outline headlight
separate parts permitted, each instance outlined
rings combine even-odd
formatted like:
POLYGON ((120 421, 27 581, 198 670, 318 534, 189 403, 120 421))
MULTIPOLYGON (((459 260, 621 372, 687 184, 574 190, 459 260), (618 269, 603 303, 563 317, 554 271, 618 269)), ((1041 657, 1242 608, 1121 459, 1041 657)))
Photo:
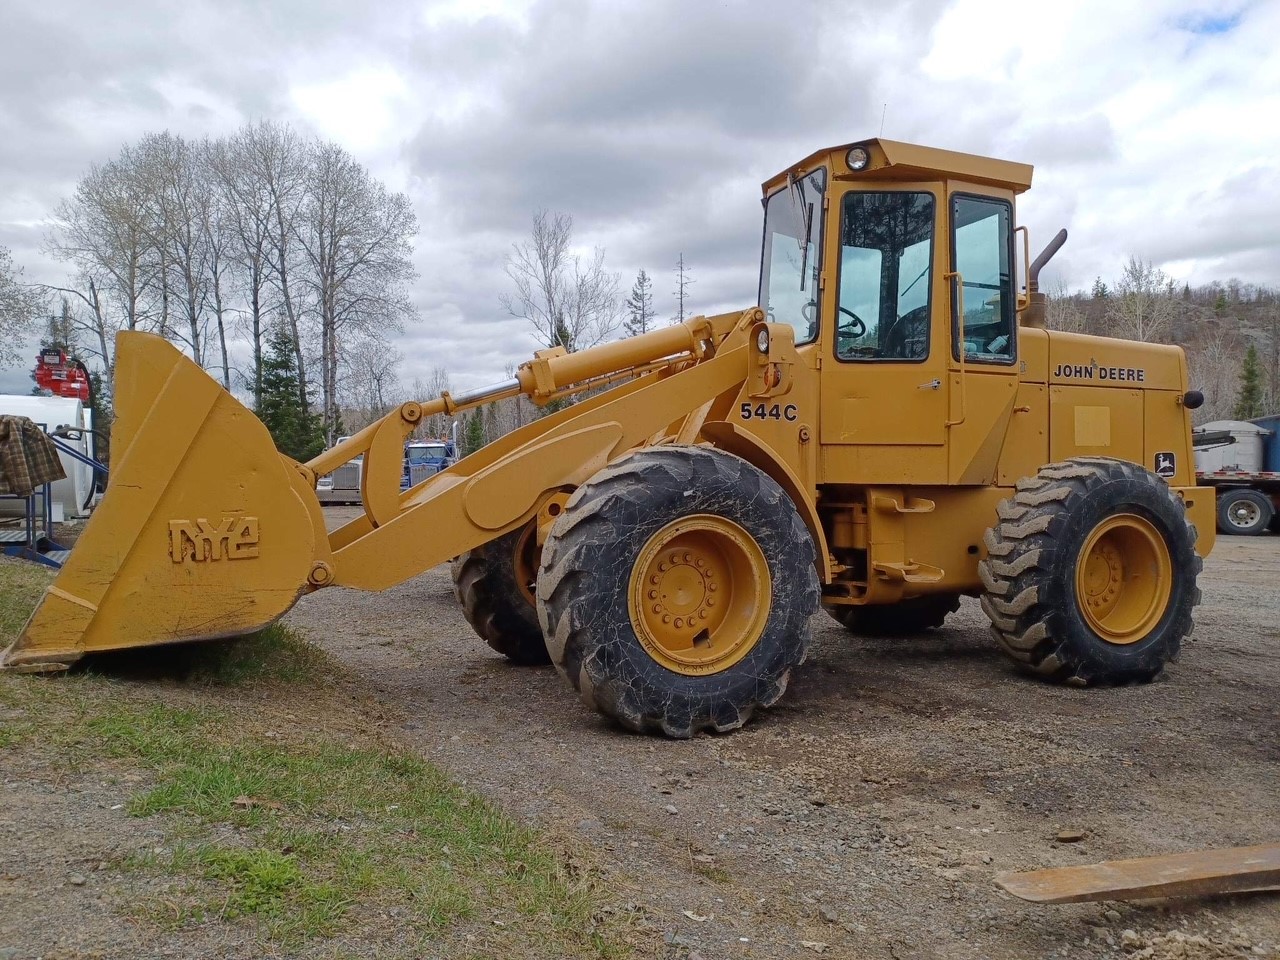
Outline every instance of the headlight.
POLYGON ((756 345, 759 352, 763 354, 768 352, 769 348, 769 331, 765 328, 761 328, 758 332, 756 339, 756 345))
POLYGON ((860 146, 855 146, 848 151, 846 158, 847 164, 852 171, 860 171, 864 169, 868 166, 870 159, 869 151, 865 148, 860 146))

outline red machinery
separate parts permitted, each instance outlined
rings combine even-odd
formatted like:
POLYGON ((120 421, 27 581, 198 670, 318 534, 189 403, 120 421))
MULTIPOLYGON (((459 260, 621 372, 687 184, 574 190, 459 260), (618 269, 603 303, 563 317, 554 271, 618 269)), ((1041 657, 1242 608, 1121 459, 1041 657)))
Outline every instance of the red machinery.
POLYGON ((87 370, 81 362, 68 358, 63 350, 56 348, 45 348, 38 354, 34 376, 38 388, 54 396, 78 399, 87 406, 90 402, 91 388, 87 370))

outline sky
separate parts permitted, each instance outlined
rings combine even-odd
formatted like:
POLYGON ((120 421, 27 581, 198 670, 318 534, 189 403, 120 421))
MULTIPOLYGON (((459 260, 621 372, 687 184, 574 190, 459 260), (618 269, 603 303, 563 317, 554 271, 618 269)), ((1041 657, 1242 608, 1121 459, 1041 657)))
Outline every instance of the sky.
MULTIPOLYGON (((539 208, 571 215, 581 250, 602 247, 626 294, 641 267, 653 277, 659 317, 674 315, 677 257, 688 266, 690 312, 715 313, 754 304, 760 255, 760 183, 819 148, 877 136, 1032 163, 1036 179, 1017 211, 1037 250, 1063 225, 1072 236, 1043 279, 1086 289, 1097 275, 1114 280, 1131 254, 1193 284, 1230 278, 1280 287, 1280 56, 1280 0, 1062 0, 1048 5, 1008 0, 793 0, 781 3, 686 0, 459 0, 358 4, 345 0, 43 0, 36 4, 8 0, 0 24, 0 238, 31 282, 61 283, 67 268, 41 253, 53 211, 86 171, 151 131, 217 137, 257 119, 278 119, 340 144, 387 184, 411 197, 420 221, 413 295, 421 317, 397 339, 404 385, 444 364, 457 390, 496 381, 538 346, 526 322, 507 316, 499 297, 512 289, 502 263, 539 208)), ((0 370, 0 392, 28 392, 26 368, 0 370)))

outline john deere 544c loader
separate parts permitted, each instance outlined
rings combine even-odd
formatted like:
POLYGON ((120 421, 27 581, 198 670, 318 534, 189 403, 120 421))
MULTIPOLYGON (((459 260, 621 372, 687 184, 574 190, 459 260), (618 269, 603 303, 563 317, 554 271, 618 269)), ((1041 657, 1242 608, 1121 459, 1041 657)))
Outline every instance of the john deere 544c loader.
POLYGON ((879 140, 819 151, 765 183, 760 305, 576 352, 541 350, 506 383, 408 404, 305 465, 278 454, 263 424, 165 340, 136 332, 119 335, 112 485, 65 567, 3 662, 32 668, 65 666, 87 652, 246 634, 274 621, 307 592, 337 586, 381 591, 452 558, 457 592, 477 633, 515 662, 552 661, 588 702, 629 728, 685 737, 703 729, 730 730, 778 699, 807 650, 810 617, 821 606, 852 632, 907 632, 938 626, 964 595, 980 596, 1000 648, 1026 670, 1055 681, 1086 685, 1146 681, 1158 674, 1191 629, 1197 574, 1214 536, 1213 490, 1195 487, 1188 410, 1197 404, 1180 348, 1046 331, 1036 274, 1065 238, 1062 233, 1030 264, 1026 231, 1014 228, 1014 199, 1031 185, 1030 166, 879 140), (537 403, 581 397, 403 492, 399 486, 404 439, 425 415, 456 412, 520 393, 537 403), (328 534, 315 492, 316 478, 363 453, 363 516, 328 534), (1014 285, 1019 258, 1026 264, 1026 294, 1014 285))

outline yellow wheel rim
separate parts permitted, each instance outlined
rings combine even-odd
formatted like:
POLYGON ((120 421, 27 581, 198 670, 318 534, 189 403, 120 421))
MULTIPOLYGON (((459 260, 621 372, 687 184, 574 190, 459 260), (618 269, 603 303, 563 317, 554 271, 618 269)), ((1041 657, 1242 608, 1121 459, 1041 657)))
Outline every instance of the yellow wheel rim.
POLYGON ((537 541, 537 522, 528 524, 521 532, 514 547, 513 568, 516 581, 522 594, 531 606, 536 605, 536 583, 541 551, 537 541))
POLYGON ((1108 642, 1125 645, 1144 639, 1165 614, 1172 591, 1172 562, 1167 544, 1154 525, 1140 516, 1124 514, 1107 518, 1092 531, 1082 548, 1076 564, 1076 604, 1091 629, 1108 642))
POLYGON ((691 676, 707 675, 727 669, 747 655, 761 637, 769 612, 772 584, 766 558, 754 539, 739 525, 720 516, 699 514, 672 522, 650 537, 631 569, 628 596, 630 618, 637 637, 650 656, 669 671, 691 676))

